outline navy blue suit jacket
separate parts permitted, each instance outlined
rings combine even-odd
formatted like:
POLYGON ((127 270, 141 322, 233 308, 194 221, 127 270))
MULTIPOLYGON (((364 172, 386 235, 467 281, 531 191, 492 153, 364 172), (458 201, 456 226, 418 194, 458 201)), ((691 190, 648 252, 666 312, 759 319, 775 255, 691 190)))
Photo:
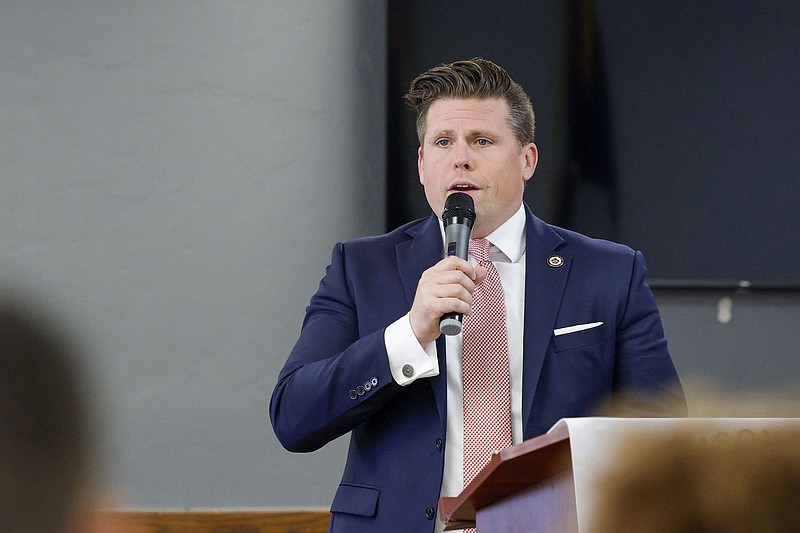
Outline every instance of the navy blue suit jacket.
MULTIPOLYGON (((421 273, 442 258, 442 237, 436 216, 409 223, 383 236, 357 239, 334 247, 331 263, 307 309, 301 335, 280 374, 270 404, 271 423, 281 443, 290 451, 309 452, 348 432, 352 432, 348 456, 342 479, 331 507, 332 517, 330 531, 351 533, 383 531, 431 532, 441 486, 446 438, 446 360, 443 336, 437 342, 440 374, 402 387, 393 381, 384 342, 384 328, 410 311, 421 273)), ((646 270, 642 255, 622 245, 594 239, 547 224, 532 215, 526 205, 526 255, 523 360, 523 433, 525 440, 544 433, 561 417, 588 416, 615 394, 628 393, 648 397, 639 414, 663 414, 661 407, 677 407, 682 415, 686 405, 667 346, 654 297, 644 280, 646 270), (555 337, 554 328, 603 321, 602 326, 555 337), (550 267, 547 259, 555 254, 563 258, 563 267, 550 267)))

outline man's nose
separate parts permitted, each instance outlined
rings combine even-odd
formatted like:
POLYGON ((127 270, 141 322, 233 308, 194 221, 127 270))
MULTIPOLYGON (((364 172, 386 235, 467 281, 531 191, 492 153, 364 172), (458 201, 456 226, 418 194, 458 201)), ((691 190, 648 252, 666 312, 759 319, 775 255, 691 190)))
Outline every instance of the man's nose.
POLYGON ((457 143, 453 152, 454 160, 454 165, 456 169, 465 170, 472 170, 474 166, 469 148, 465 143, 457 143))

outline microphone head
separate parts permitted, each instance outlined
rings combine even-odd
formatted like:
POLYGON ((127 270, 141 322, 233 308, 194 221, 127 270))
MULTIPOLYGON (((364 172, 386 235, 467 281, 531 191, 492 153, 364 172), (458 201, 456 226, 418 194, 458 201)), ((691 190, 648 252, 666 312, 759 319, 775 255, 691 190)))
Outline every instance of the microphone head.
POLYGON ((468 194, 460 192, 454 192, 447 197, 445 203, 442 215, 443 221, 447 224, 448 220, 456 218, 464 218, 474 223, 476 216, 473 198, 468 194))

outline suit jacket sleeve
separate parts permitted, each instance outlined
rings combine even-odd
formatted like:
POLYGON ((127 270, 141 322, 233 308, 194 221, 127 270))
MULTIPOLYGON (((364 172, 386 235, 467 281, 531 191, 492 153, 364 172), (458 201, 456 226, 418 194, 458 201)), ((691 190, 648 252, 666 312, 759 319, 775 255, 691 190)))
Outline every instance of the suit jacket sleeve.
MULTIPOLYGON (((396 317, 387 313, 376 303, 373 309, 357 309, 358 292, 359 266, 347 265, 345 259, 345 245, 338 243, 333 251, 331 263, 308 307, 299 339, 281 371, 270 402, 270 417, 276 435, 285 448, 291 451, 312 451, 348 432, 371 416, 402 389, 392 380, 384 340, 384 327, 404 313, 400 308, 396 317), (362 313, 372 317, 369 324, 359 317, 362 313)), ((360 301, 359 306, 371 307, 368 302, 360 301)), ((372 268, 381 268, 375 263, 372 268)))
POLYGON ((635 255, 626 304, 617 330, 614 378, 615 407, 622 410, 619 414, 661 416, 686 416, 686 405, 681 386, 670 355, 654 295, 645 281, 646 269, 643 255, 637 251, 635 255))

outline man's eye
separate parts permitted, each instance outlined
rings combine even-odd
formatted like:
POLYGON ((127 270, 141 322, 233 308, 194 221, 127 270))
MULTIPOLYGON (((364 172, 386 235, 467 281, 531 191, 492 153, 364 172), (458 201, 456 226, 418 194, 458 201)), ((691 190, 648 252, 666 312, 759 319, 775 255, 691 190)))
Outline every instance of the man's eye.
POLYGON ((450 141, 446 139, 440 139, 435 142, 435 144, 441 147, 445 147, 450 145, 450 141))
POLYGON ((490 141, 487 139, 480 138, 482 139, 477 139, 476 143, 481 146, 486 146, 490 144, 490 141))

